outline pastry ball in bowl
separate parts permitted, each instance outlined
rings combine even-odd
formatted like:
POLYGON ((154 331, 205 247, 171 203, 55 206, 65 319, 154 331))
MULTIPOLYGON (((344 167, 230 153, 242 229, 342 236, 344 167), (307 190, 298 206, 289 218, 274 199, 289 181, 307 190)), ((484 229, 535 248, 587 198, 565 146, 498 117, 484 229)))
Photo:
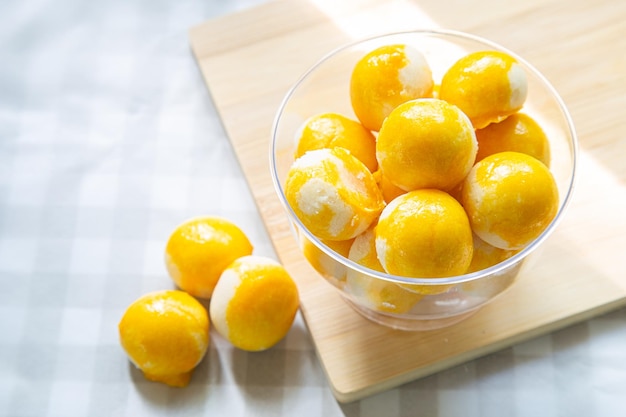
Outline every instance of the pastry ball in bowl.
POLYGON ((529 263, 563 218, 572 194, 576 166, 577 138, 568 110, 550 82, 522 57, 491 41, 464 33, 442 30, 393 33, 354 42, 327 53, 295 82, 278 108, 271 134, 270 163, 275 189, 302 252, 324 281, 333 286, 351 307, 370 320, 396 329, 423 330, 445 327, 463 320, 522 279, 529 263), (347 121, 359 131, 334 140, 317 141, 314 147, 301 131, 319 115, 332 115, 333 119, 347 121), (376 161, 364 161, 363 148, 370 159, 373 136, 376 161))

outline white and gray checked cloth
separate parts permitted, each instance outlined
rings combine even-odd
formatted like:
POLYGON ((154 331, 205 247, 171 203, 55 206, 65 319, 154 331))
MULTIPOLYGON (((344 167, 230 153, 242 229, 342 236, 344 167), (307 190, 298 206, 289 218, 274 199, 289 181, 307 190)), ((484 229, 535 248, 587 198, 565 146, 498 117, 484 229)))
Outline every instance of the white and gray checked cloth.
POLYGON ((346 416, 350 417, 439 416, 624 416, 626 412, 626 310, 620 310, 345 406, 336 402, 327 383, 305 325, 299 315, 288 337, 268 352, 248 353, 234 349, 213 331, 211 347, 187 388, 177 389, 146 381, 127 359, 118 342, 117 324, 128 304, 150 290, 174 288, 163 266, 164 243, 174 227, 189 217, 206 214, 226 216, 242 227, 255 246, 255 254, 276 256, 189 48, 187 29, 213 17, 258 4, 263 0, 181 0, 173 1, 117 0, 94 2, 75 0, 0 1, 0 417, 192 416, 346 416))

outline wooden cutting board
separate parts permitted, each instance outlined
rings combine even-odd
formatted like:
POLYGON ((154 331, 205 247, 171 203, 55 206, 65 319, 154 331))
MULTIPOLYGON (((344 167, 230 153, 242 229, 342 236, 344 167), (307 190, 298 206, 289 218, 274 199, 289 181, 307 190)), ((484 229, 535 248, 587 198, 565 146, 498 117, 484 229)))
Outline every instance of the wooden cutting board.
POLYGON ((591 317, 626 304, 626 261, 621 255, 626 245, 626 163, 626 141, 623 137, 626 96, 626 1, 534 0, 513 3, 494 0, 443 2, 438 0, 402 1, 315 1, 291 0, 271 2, 242 12, 206 22, 189 30, 192 49, 280 258, 297 281, 301 295, 301 309, 330 384, 338 400, 346 403, 461 363, 521 341, 591 317), (282 207, 274 192, 269 169, 269 144, 271 125, 280 101, 292 83, 324 53, 354 39, 394 31, 435 27, 459 30, 486 37, 522 55, 544 73, 561 94, 572 113, 579 134, 580 152, 576 191, 565 220, 549 240, 533 268, 525 273, 509 291, 467 320, 448 328, 425 332, 398 332, 366 321, 343 302, 333 288, 310 268, 299 252, 282 207))

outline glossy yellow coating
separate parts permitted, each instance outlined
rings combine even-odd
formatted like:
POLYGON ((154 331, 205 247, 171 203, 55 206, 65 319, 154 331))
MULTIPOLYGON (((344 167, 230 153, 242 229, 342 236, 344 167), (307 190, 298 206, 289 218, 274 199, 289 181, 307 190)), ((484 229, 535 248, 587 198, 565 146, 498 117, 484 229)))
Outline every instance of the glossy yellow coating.
POLYGON ((481 51, 468 54, 453 64, 443 76, 439 92, 439 98, 457 106, 467 114, 476 129, 482 128, 491 123, 500 121, 521 109, 526 99, 528 87, 525 71, 521 65, 511 56, 505 53, 496 51, 481 51))
POLYGON ((479 146, 476 161, 479 161, 490 155, 501 152, 508 151, 512 151, 524 153, 532 156, 543 162, 546 166, 550 167, 550 146, 549 141, 545 133, 539 124, 531 117, 524 113, 516 113, 509 116, 504 120, 497 123, 493 123, 482 129, 477 129, 476 134, 479 146))
POLYGON ((248 351, 259 351, 268 349, 283 339, 291 327, 299 306, 299 298, 296 284, 282 265, 268 258, 257 256, 247 256, 235 260, 223 273, 216 287, 210 306, 210 316, 215 329, 236 347, 248 351))
POLYGON ((195 298, 182 291, 165 290, 147 294, 139 298, 127 308, 118 326, 121 345, 132 362, 142 371, 147 379, 176 387, 184 387, 189 383, 193 370, 205 355, 209 344, 209 318, 206 310, 195 298))
MULTIPOLYGON (((354 296, 374 309, 383 312, 402 314, 408 312, 423 296, 414 292, 408 291, 396 283, 379 279, 362 274, 354 270, 349 270, 347 276, 347 283, 346 290, 354 296)), ((385 272, 379 261, 376 253, 374 228, 371 228, 356 238, 349 253, 349 259, 363 266, 381 272, 385 272)))
POLYGON ((418 278, 436 278, 460 275, 465 273, 471 261, 473 248, 472 233, 467 216, 461 205, 452 197, 443 191, 431 189, 423 189, 409 192, 396 198, 383 210, 376 228, 376 251, 382 266, 389 274, 418 278))
POLYGON ((387 178, 383 175, 382 170, 378 169, 374 174, 374 177, 380 189, 384 199, 385 203, 388 203, 398 196, 408 192, 398 187, 394 184, 387 178))
POLYGON ((470 220, 473 231, 482 239, 493 246, 508 250, 520 249, 532 242, 545 230, 557 214, 559 201, 558 190, 554 179, 548 168, 534 157, 519 152, 502 152, 487 157, 476 164, 464 182, 462 193, 462 202, 470 220))
POLYGON ((171 235, 168 240, 165 251, 165 263, 170 276, 178 287, 194 296, 202 298, 210 298, 221 273, 231 262, 239 257, 252 254, 253 247, 244 232, 232 222, 224 218, 213 216, 205 216, 191 219, 178 226, 171 235))
POLYGON ((366 128, 373 131, 378 131, 382 125, 383 121, 395 107, 402 103, 412 99, 432 96, 433 82, 431 70, 423 55, 413 47, 401 44, 381 46, 370 52, 360 59, 355 66, 351 75, 350 86, 350 94, 352 107, 357 117, 366 128))
POLYGON ((306 228, 318 238, 329 240, 347 240, 355 237, 367 229, 376 219, 384 206, 384 200, 373 176, 364 164, 343 148, 311 150, 294 162, 287 175, 284 191, 287 201, 294 212, 306 228))
POLYGON ((444 293, 450 290, 454 285, 450 284, 435 284, 435 283, 427 285, 425 284, 409 284, 403 283, 398 285, 404 289, 404 290, 412 292, 421 296, 430 295, 435 295, 444 293))
POLYGON ((464 113, 455 106, 438 99, 417 99, 398 105, 385 121, 377 139, 376 153, 383 176, 400 188, 406 191, 424 188, 435 188, 443 190, 449 190, 462 181, 474 164, 477 151, 477 142, 472 124, 464 113))
MULTIPOLYGON (((313 268, 325 278, 333 281, 333 284, 342 286, 346 278, 346 267, 329 256, 305 236, 301 233, 300 238, 301 249, 304 255, 313 268)), ((342 257, 347 258, 354 239, 340 241, 320 240, 327 248, 333 251, 342 257)))
POLYGON ((480 271, 496 265, 504 261, 519 252, 519 250, 508 250, 494 247, 481 239, 476 235, 474 233, 473 240, 474 247, 472 260, 468 268, 467 273, 470 273, 480 271))
POLYGON ((307 151, 325 148, 342 147, 348 150, 372 172, 376 171, 378 164, 376 157, 376 137, 359 122, 337 113, 325 113, 313 116, 306 120, 296 136, 296 146, 295 159, 301 156, 307 151))

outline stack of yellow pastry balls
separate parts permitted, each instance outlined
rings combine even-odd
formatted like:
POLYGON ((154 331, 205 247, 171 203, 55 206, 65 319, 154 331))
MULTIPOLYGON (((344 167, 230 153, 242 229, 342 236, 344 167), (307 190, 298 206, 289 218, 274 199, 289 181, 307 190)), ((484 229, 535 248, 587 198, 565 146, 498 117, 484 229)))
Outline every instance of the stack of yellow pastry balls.
MULTIPOLYGON (((522 111, 527 95, 528 86, 524 68, 510 54, 488 50, 465 54, 450 66, 440 80, 434 80, 427 59, 417 48, 403 43, 379 47, 365 54, 353 67, 348 89, 354 116, 331 113, 311 115, 296 134, 297 150, 283 186, 286 200, 302 224, 323 243, 348 242, 347 258, 368 268, 393 275, 425 279, 458 276, 490 267, 512 256, 537 238, 550 224, 558 212, 559 197, 556 183, 550 170, 550 148, 548 138, 538 123, 522 111)), ((363 297, 377 310, 398 313, 408 312, 423 296, 445 292, 451 286, 398 284, 386 281, 374 281, 348 271, 345 278, 348 291, 363 297)), ((313 265, 323 269, 323 264, 308 257, 313 265)), ((341 245, 327 244, 330 249, 341 245)))
POLYGON ((185 387, 189 382, 193 371, 205 355, 209 345, 210 322, 218 332, 236 347, 248 351, 258 351, 268 349, 285 337, 293 322, 299 305, 299 298, 296 284, 281 264, 267 257, 252 255, 253 247, 248 238, 238 226, 223 217, 207 216, 190 219, 177 227, 170 236, 165 249, 165 263, 170 276, 180 289, 151 292, 139 298, 127 308, 118 326, 121 345, 131 361, 141 370, 147 379, 178 387, 185 387), (198 299, 210 300, 208 311, 198 299))

